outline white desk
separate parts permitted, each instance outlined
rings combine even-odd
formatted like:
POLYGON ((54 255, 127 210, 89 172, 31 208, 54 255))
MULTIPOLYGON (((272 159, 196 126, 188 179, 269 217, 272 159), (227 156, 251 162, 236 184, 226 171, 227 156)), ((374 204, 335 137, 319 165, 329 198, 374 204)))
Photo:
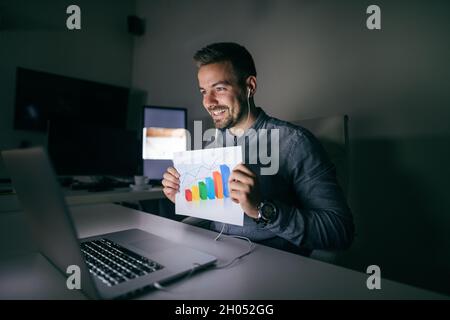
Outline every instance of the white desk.
MULTIPOLYGON (((170 291, 153 291, 137 298, 144 299, 446 299, 450 298, 435 293, 383 279, 381 283, 382 290, 367 290, 366 281, 368 275, 263 246, 257 245, 253 253, 226 269, 209 269, 177 282, 168 287, 170 291)), ((66 290, 65 285, 65 278, 40 255, 34 252, 32 243, 23 224, 22 212, 9 212, 0 216, 0 252, 4 253, 0 261, 0 299, 21 298, 45 298, 70 299, 83 297, 80 292, 66 290), (7 237, 2 233, 9 230, 7 237)), ((138 228, 217 256, 221 264, 246 251, 249 245, 246 241, 230 238, 215 242, 216 233, 142 212, 111 204, 99 204, 71 207, 80 237, 84 237, 131 228, 138 228)))
MULTIPOLYGON (((131 191, 130 188, 120 188, 109 191, 101 192, 89 192, 85 190, 79 190, 75 191, 71 190, 65 190, 67 205, 80 205, 102 203, 125 202, 132 202, 146 200, 161 199, 165 197, 162 191, 162 187, 154 187, 150 190, 146 191, 131 191)), ((0 195, 0 215, 2 212, 17 211, 21 209, 20 204, 16 195, 14 193, 9 195, 0 195)))

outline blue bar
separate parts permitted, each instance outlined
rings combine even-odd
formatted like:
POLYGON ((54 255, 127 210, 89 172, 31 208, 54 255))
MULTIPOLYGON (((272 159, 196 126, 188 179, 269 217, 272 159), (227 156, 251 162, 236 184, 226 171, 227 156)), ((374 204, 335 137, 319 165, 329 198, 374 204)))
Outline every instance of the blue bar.
POLYGON ((215 192, 213 179, 210 177, 206 177, 205 179, 207 191, 207 195, 209 199, 215 199, 215 192))
POLYGON ((226 165, 220 165, 220 169, 222 178, 223 190, 224 197, 229 197, 228 181, 230 174, 230 170, 228 166, 226 165))

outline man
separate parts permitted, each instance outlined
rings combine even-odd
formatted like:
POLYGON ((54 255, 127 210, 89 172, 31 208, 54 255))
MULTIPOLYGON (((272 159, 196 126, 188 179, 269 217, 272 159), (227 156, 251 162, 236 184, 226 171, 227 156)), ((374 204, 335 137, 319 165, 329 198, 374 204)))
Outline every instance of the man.
MULTIPOLYGON (((245 154, 245 163, 235 167, 229 178, 230 198, 241 206, 245 214, 243 227, 226 225, 225 233, 247 237, 256 242, 292 252, 308 255, 315 249, 338 250, 348 248, 353 239, 354 229, 352 215, 336 179, 335 168, 314 136, 305 129, 269 116, 260 108, 256 107, 253 100, 257 87, 256 71, 253 59, 245 48, 235 43, 216 43, 199 50, 194 57, 198 67, 198 81, 205 109, 211 116, 220 135, 212 142, 212 147, 218 147, 234 145, 242 145, 245 150, 257 150, 250 147, 261 140, 258 133, 278 129, 279 141, 267 141, 269 150, 276 150, 272 143, 279 143, 279 169, 274 175, 263 174, 261 161, 253 162, 248 160, 255 154, 249 153, 245 154)), ((175 195, 179 190, 179 175, 175 168, 169 167, 166 172, 162 181, 164 193, 174 203, 175 195)), ((208 227, 219 232, 224 227, 222 223, 210 222, 208 227)))

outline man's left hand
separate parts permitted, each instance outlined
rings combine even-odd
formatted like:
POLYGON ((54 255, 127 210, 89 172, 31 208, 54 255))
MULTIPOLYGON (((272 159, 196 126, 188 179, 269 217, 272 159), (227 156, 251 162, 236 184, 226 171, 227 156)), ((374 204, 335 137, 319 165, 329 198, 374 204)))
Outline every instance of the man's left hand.
POLYGON ((229 185, 230 197, 235 203, 239 203, 244 212, 250 217, 255 219, 258 217, 258 213, 257 206, 261 203, 261 198, 260 189, 257 177, 252 171, 243 164, 240 164, 235 167, 230 175, 229 180, 229 185))

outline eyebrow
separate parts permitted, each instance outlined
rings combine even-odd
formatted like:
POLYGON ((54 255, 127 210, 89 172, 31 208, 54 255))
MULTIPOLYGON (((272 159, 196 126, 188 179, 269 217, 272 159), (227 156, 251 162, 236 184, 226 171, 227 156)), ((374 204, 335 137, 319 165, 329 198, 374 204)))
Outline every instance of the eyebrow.
MULTIPOLYGON (((219 81, 211 85, 213 86, 210 87, 215 87, 219 85, 231 85, 231 83, 230 82, 226 80, 221 80, 223 81, 219 81)), ((205 88, 199 87, 200 91, 201 90, 205 88)))

